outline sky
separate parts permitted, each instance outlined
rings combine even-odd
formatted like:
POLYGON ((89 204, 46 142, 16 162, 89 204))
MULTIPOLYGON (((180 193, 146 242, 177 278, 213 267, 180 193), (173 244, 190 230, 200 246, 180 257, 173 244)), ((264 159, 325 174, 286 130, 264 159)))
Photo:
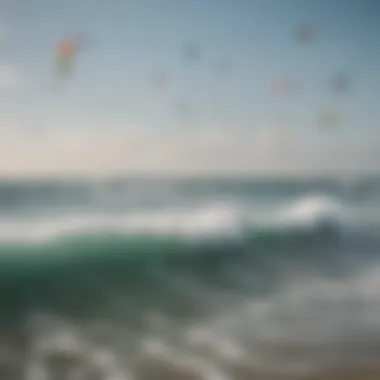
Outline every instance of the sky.
POLYGON ((124 0, 0 0, 0 176, 25 175, 90 175, 169 172, 174 173, 255 173, 380 172, 380 24, 380 3, 376 0, 124 0), (61 80, 55 61, 55 48, 61 39, 79 34, 85 37, 83 46, 78 52, 69 78, 61 80), (335 128, 324 128, 320 123, 321 115, 332 111, 338 121, 335 128), (297 41, 296 30, 302 25, 308 25, 313 31, 312 40, 297 41), (348 88, 342 92, 335 91, 331 79, 338 75, 348 77, 348 88), (163 71, 169 80, 160 91, 153 87, 152 77, 163 71), (194 43, 200 54, 192 60, 186 59, 186 47, 194 43), (280 94, 272 90, 283 81, 295 87, 280 94), (216 65, 222 61, 228 63, 226 72, 219 72, 216 65))

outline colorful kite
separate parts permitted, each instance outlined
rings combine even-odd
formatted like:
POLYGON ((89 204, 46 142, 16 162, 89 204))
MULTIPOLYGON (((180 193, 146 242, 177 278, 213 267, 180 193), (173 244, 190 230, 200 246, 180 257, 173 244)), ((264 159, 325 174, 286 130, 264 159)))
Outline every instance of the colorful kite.
POLYGON ((290 96, 296 94, 296 93, 298 89, 296 83, 292 80, 288 78, 284 77, 279 79, 273 84, 272 88, 272 92, 275 97, 282 98, 290 96))
POLYGON ((164 90, 167 86, 169 84, 170 78, 169 74, 162 70, 155 72, 152 77, 152 85, 155 91, 160 92, 164 90))
POLYGON ((350 80, 348 76, 344 74, 341 73, 334 76, 331 83, 332 88, 335 92, 339 92, 340 93, 345 92, 348 88, 350 84, 350 80))
POLYGON ((310 25, 306 24, 302 24, 297 28, 295 36, 297 41, 303 43, 311 42, 315 35, 315 28, 310 25))
POLYGON ((215 66, 215 70, 217 75, 219 76, 223 76, 228 73, 231 69, 231 65, 232 66, 230 61, 226 59, 220 59, 216 62, 215 66))
POLYGON ((332 110, 326 110, 320 117, 320 124, 323 128, 330 129, 334 129, 338 127, 339 125, 339 119, 337 114, 332 110))
POLYGON ((195 61, 200 58, 201 54, 201 50, 199 46, 197 44, 193 43, 189 43, 185 45, 184 50, 184 59, 187 61, 195 61))
POLYGON ((179 118, 183 121, 189 121, 193 118, 194 114, 194 110, 192 106, 188 101, 184 100, 179 100, 181 101, 178 101, 175 107, 176 107, 176 112, 179 118))
POLYGON ((59 43, 56 49, 56 68, 59 75, 65 76, 69 75, 72 69, 78 51, 81 45, 81 39, 75 37, 65 39, 59 43))

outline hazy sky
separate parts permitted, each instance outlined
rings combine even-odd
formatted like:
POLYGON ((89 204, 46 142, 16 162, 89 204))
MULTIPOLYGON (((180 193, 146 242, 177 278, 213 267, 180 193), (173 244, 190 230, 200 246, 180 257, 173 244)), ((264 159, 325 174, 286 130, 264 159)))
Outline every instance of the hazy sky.
POLYGON ((380 169, 380 23, 380 2, 375 0, 62 0, 0 0, 0 174, 64 172, 155 171, 166 170, 182 172, 203 170, 261 172, 380 169), (54 91, 54 49, 61 38, 78 33, 86 35, 86 44, 77 57, 71 79, 65 82, 58 93, 54 91), (324 130, 318 125, 320 115, 331 108, 337 115, 340 125, 333 131, 324 130), (286 78, 299 90, 282 97, 274 96, 272 88, 281 78, 286 78), (315 28, 314 38, 305 44, 295 39, 297 27, 303 23, 315 28), (163 69, 170 79, 163 91, 155 92, 151 82, 152 74, 163 69), (349 77, 349 87, 344 93, 334 93, 330 80, 338 73, 349 77), (191 62, 184 59, 184 48, 192 41, 199 46, 200 56, 191 62), (181 103, 191 108, 191 117, 181 120, 177 109, 181 103), (230 63, 230 69, 219 76, 215 66, 222 59, 230 63))

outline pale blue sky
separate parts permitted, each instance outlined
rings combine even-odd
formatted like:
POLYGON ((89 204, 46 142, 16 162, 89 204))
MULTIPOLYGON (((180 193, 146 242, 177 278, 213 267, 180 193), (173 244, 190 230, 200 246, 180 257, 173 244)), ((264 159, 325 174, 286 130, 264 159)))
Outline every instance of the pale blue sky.
POLYGON ((310 135, 311 140, 321 134, 316 117, 325 109, 335 109, 340 116, 339 140, 366 133, 375 134, 380 126, 380 77, 378 73, 380 65, 380 1, 374 0, 108 0, 0 0, 0 20, 7 32, 0 47, 0 62, 15 68, 20 78, 17 88, 1 92, 0 121, 3 126, 18 124, 27 129, 39 125, 46 127, 83 126, 97 130, 140 128, 157 133, 181 134, 188 128, 207 128, 238 134, 268 128, 310 135), (79 54, 73 77, 57 96, 52 90, 54 48, 59 38, 80 32, 89 37, 88 46, 79 54), (269 90, 274 81, 282 77, 292 78, 300 87, 300 93, 292 98, 275 99, 269 90), (162 68, 171 74, 170 86, 160 95, 155 94, 148 82, 153 72, 162 68), (333 94, 329 85, 330 77, 341 72, 351 76, 350 90, 338 96, 333 94), (316 26, 316 34, 312 43, 298 44, 294 37, 296 27, 304 23, 316 26), (179 122, 174 106, 183 99, 191 104, 195 111, 192 122, 185 124, 179 122), (202 50, 201 58, 193 62, 185 62, 182 55, 184 44, 192 41, 197 42, 202 50), (232 70, 221 80, 216 80, 214 66, 220 58, 229 58, 232 70))

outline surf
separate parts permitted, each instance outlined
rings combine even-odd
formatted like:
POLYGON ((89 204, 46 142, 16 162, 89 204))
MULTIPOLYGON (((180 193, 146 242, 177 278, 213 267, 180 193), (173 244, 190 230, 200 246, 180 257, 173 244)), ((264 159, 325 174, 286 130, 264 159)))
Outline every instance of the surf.
POLYGON ((275 230, 279 232, 296 230, 300 228, 318 231, 324 225, 335 226, 337 231, 343 229, 348 223, 348 213, 339 202, 326 196, 310 196, 301 198, 280 206, 275 210, 269 209, 265 212, 256 212, 255 208, 248 205, 223 201, 192 206, 170 206, 157 208, 151 210, 147 209, 131 210, 124 213, 102 213, 82 211, 74 213, 44 215, 40 217, 27 216, 23 218, 0 218, 0 241, 5 242, 14 241, 37 242, 50 241, 65 236, 92 235, 103 234, 158 236, 189 238, 218 238, 222 239, 241 237, 246 233, 275 230))

